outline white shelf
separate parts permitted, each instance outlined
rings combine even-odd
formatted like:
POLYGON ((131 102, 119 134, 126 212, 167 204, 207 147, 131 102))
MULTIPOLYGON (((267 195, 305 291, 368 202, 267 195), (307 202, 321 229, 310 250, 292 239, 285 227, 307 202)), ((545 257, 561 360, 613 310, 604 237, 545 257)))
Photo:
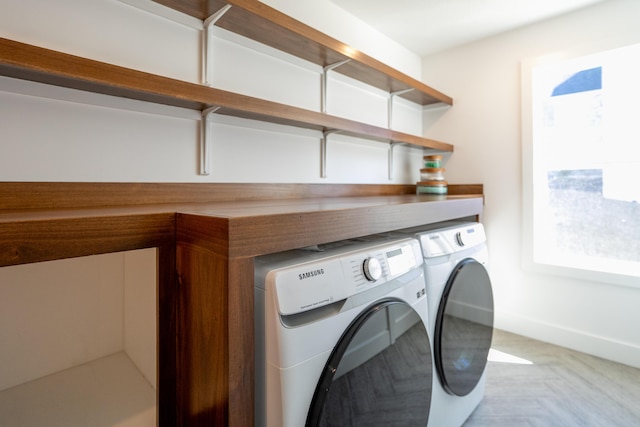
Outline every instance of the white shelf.
POLYGON ((11 427, 76 427, 156 427, 156 392, 125 353, 121 352, 44 377, 0 392, 0 426, 11 427))

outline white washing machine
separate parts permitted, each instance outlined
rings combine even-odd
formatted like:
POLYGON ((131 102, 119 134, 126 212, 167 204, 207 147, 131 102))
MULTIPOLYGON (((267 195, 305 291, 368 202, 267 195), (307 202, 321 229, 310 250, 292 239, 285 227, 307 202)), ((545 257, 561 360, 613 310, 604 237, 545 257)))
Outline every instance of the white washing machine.
POLYGON ((301 250, 290 251, 256 258, 255 293, 256 371, 256 425, 270 427, 333 426, 359 425, 374 426, 426 426, 428 422, 433 380, 433 366, 422 255, 418 241, 412 238, 392 239, 381 240, 353 240, 301 250))
POLYGON ((493 335, 493 295, 488 270, 488 253, 483 225, 475 222, 453 223, 425 227, 420 231, 413 230, 409 232, 420 240, 424 261, 425 278, 427 287, 430 334, 432 338, 433 356, 435 371, 429 427, 460 427, 483 399, 487 359, 493 335))

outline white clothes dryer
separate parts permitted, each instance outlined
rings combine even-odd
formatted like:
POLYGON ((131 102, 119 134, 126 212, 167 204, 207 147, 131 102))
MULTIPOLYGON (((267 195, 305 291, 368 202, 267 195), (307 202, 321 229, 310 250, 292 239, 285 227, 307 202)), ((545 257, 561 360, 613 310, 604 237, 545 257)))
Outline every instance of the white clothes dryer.
POLYGON ((387 237, 384 241, 353 240, 302 250, 295 250, 256 258, 255 287, 256 383, 256 425, 262 427, 340 426, 355 425, 378 426, 427 426, 433 380, 433 360, 427 322, 428 313, 422 256, 418 240, 410 238, 391 240, 387 237))
POLYGON ((484 392, 487 358, 493 336, 493 296, 490 278, 487 270, 489 260, 485 233, 482 224, 474 222, 449 222, 408 230, 409 234, 417 237, 421 244, 427 289, 430 331, 432 339, 434 367, 435 371, 429 427, 460 427, 483 399, 484 392))

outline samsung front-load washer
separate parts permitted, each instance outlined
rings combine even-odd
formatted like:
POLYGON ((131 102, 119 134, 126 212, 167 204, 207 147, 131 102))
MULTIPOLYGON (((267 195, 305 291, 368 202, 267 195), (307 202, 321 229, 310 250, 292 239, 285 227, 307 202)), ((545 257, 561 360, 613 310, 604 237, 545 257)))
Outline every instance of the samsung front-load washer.
POLYGON ((435 371, 429 427, 460 427, 483 399, 487 359, 493 335, 493 296, 488 270, 488 253, 483 225, 475 222, 464 222, 428 227, 415 234, 415 229, 410 234, 419 238, 424 258, 425 279, 427 286, 430 332, 432 340, 435 371))
POLYGON ((422 256, 418 240, 409 238, 394 240, 388 238, 381 241, 356 240, 256 257, 255 294, 256 375, 256 425, 270 427, 333 426, 426 426, 428 422, 433 380, 433 361, 427 322, 428 313, 422 256))

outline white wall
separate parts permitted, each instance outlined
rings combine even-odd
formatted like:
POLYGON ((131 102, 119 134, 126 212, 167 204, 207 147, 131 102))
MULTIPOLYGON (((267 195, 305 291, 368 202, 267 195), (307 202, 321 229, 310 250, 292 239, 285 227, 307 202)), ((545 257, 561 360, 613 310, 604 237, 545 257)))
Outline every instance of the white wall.
POLYGON ((425 121, 430 136, 453 143, 455 152, 446 165, 448 180, 455 183, 484 182, 486 201, 484 220, 489 240, 496 309, 496 323, 498 327, 640 367, 640 335, 637 327, 640 323, 640 289, 535 273, 522 269, 522 196, 521 99, 520 73, 522 61, 562 51, 575 51, 617 40, 635 43, 640 42, 640 26, 636 25, 640 12, 640 2, 633 0, 610 0, 601 4, 554 19, 428 57, 423 60, 423 79, 454 98, 455 104, 446 114, 430 113, 425 121))

